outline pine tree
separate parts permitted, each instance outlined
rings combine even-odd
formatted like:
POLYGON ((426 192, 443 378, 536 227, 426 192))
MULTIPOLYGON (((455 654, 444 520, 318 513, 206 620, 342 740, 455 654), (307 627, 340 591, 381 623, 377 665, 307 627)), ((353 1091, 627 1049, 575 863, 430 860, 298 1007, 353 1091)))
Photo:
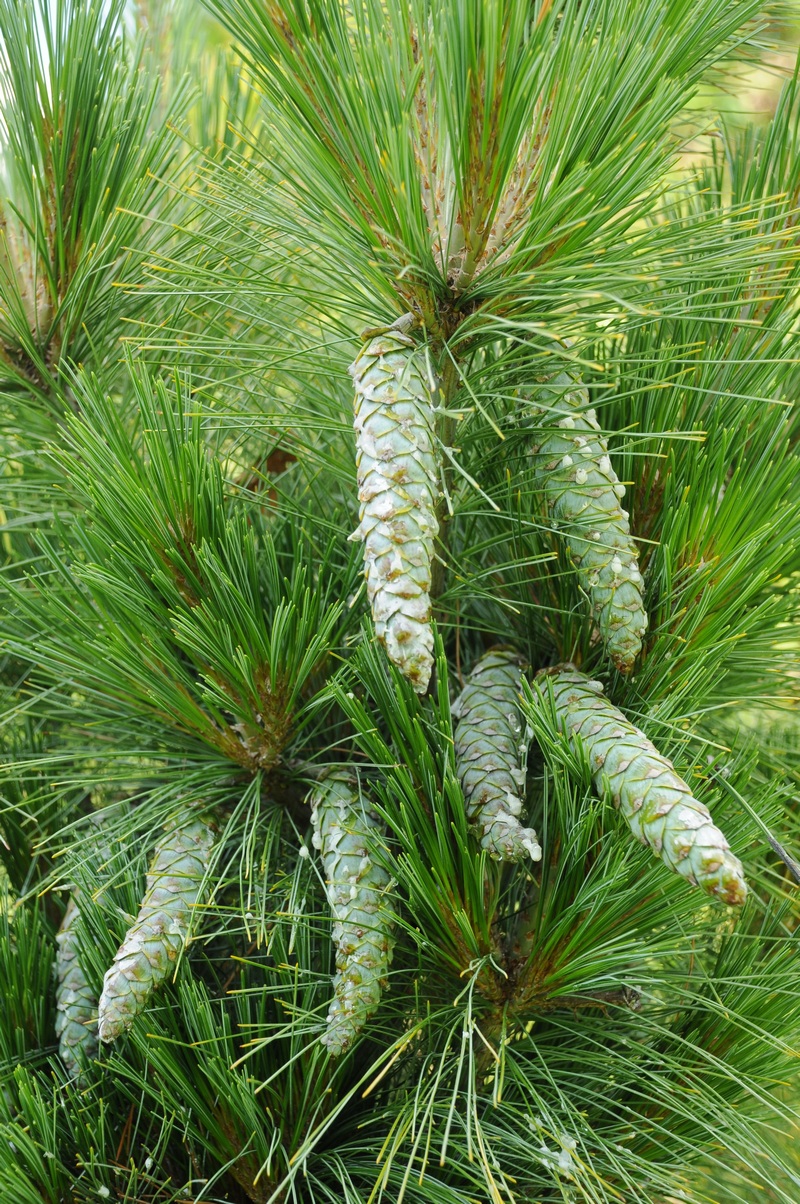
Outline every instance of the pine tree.
POLYGON ((770 63, 787 28, 775 0, 340 0, 0 1, 0 347, 3 768, 0 820, 0 1199, 14 1203, 240 1204, 500 1204, 797 1201, 798 893, 800 870, 797 620, 800 532, 797 285, 800 278, 800 95, 790 74, 768 122, 718 112, 750 66, 770 63))

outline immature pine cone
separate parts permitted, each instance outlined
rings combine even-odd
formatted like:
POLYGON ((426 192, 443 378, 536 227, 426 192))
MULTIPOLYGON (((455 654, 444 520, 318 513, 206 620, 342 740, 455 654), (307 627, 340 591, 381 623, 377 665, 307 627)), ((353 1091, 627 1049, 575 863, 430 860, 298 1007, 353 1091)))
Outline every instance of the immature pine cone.
POLYGON ((357 792, 349 775, 341 772, 332 774, 316 786, 311 797, 314 847, 321 851, 329 902, 333 918, 332 939, 336 947, 336 973, 333 981, 334 995, 327 1017, 328 1027, 321 1040, 335 1057, 348 1049, 368 1018, 378 1006, 391 960, 393 909, 387 894, 391 877, 374 856, 375 843, 382 837, 380 820, 368 800, 357 792))
POLYGON ((105 976, 99 1006, 99 1038, 105 1043, 111 1043, 130 1027, 135 1017, 144 1009, 151 994, 167 977, 185 941, 193 908, 197 905, 209 854, 214 842, 212 829, 199 817, 181 827, 168 827, 157 848, 147 878, 146 890, 137 919, 128 932, 105 976))
POLYGON ((535 471, 544 488, 548 509, 556 529, 563 533, 582 585, 591 600, 592 612, 609 655, 620 671, 629 673, 641 648, 647 624, 636 545, 631 537, 627 513, 619 504, 626 491, 614 472, 594 411, 588 408, 588 394, 578 378, 564 370, 532 391, 532 400, 546 412, 542 423, 549 428, 535 450, 535 471))
POLYGON ((486 653, 474 666, 467 684, 453 707, 452 714, 459 720, 455 733, 455 758, 469 819, 476 830, 482 847, 495 859, 509 861, 540 860, 542 852, 534 830, 522 826, 518 817, 522 809, 526 774, 527 742, 519 712, 519 701, 522 672, 518 655, 512 649, 496 648, 486 653))
POLYGON ((56 937, 56 1008, 55 1029, 59 1044, 59 1055, 72 1076, 79 1076, 84 1064, 94 1057, 97 1047, 96 1023, 97 1015, 97 1000, 88 980, 81 958, 76 925, 79 917, 79 909, 75 892, 69 901, 56 937))
POLYGON ((587 752, 596 789, 602 794, 607 781, 615 804, 621 811, 637 839, 650 846, 670 869, 729 904, 743 904, 747 893, 743 867, 731 851, 723 834, 714 824, 706 806, 694 798, 688 785, 676 774, 671 762, 661 755, 647 737, 604 697, 601 684, 586 677, 570 664, 542 671, 534 683, 542 696, 550 680, 559 723, 572 742, 578 738, 587 752))
POLYGON ((388 328, 372 332, 350 370, 354 380, 360 525, 350 538, 364 541, 365 574, 376 634, 391 660, 409 680, 418 694, 426 692, 433 663, 430 592, 434 539, 439 530, 435 510, 439 493, 437 459, 434 450, 433 396, 437 386, 429 377, 424 357, 406 331, 411 322, 409 314, 388 328))

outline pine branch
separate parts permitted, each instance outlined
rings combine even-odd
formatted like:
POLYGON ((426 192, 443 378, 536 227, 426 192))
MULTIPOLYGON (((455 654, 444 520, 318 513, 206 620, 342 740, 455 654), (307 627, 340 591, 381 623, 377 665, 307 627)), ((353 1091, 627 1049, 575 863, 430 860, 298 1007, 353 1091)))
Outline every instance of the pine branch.
POLYGON ((116 1, 102 11, 70 0, 58 0, 57 5, 4 3, 1 17, 4 33, 0 73, 5 82, 2 116, 4 176, 8 193, 0 207, 0 298, 0 366, 6 387, 59 416, 63 406, 77 406, 63 371, 70 361, 113 362, 123 316, 136 310, 118 286, 124 279, 133 288, 157 228, 149 221, 165 198, 159 176, 177 165, 177 141, 165 122, 178 116, 186 101, 185 89, 177 88, 162 124, 157 105, 159 85, 144 73, 142 45, 129 47, 121 36, 122 5, 116 1))

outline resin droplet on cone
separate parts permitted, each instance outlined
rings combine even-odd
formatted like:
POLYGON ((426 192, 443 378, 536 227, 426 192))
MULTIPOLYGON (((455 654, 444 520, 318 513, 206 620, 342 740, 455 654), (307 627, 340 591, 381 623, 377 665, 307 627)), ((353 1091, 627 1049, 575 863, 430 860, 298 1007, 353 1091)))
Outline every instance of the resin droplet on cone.
POLYGON ((522 676, 520 657, 511 649, 497 648, 489 651, 474 666, 467 684, 453 707, 453 716, 459 718, 455 734, 455 758, 469 819, 476 830, 482 847, 495 859, 509 861, 541 858, 541 848, 534 830, 523 827, 518 818, 523 806, 527 744, 519 712, 519 699, 522 676))
POLYGON ((548 510, 555 526, 565 537, 581 584, 591 600, 593 614, 609 655, 619 671, 630 672, 641 647, 647 624, 636 545, 631 537, 627 514, 619 505, 625 491, 611 465, 606 441, 602 436, 593 410, 588 409, 588 394, 575 376, 562 371, 532 392, 532 400, 545 411, 542 424, 551 428, 534 450, 536 475, 544 487, 548 510))
POLYGON ((559 723, 571 740, 579 739, 587 754, 596 788, 602 795, 607 782, 615 804, 625 817, 634 835, 658 854, 666 866, 729 904, 743 904, 747 894, 743 867, 731 851, 723 834, 714 824, 708 808, 693 796, 690 788, 676 773, 670 761, 661 755, 647 737, 604 697, 601 684, 586 677, 569 664, 539 673, 535 684, 542 695, 550 681, 559 723))
POLYGON ((368 594, 377 636, 392 661, 420 694, 427 690, 433 663, 430 591, 434 539, 439 530, 435 510, 439 493, 432 396, 437 386, 428 378, 424 355, 405 332, 411 321, 409 316, 369 338, 350 370, 355 384, 355 418, 360 514, 360 525, 350 538, 363 541, 368 594))
POLYGON ((214 842, 212 830, 203 820, 196 819, 179 828, 168 828, 156 849, 147 880, 146 890, 137 919, 128 932, 105 976, 98 1011, 100 1040, 108 1044, 125 1032, 145 1006, 152 992, 167 978, 185 941, 193 908, 197 905, 209 854, 214 842))
POLYGON ((386 984, 392 946, 391 933, 394 912, 387 894, 390 883, 389 873, 375 858, 375 847, 382 834, 380 820, 368 800, 356 790, 348 774, 337 774, 327 778, 314 789, 311 799, 314 846, 321 851, 328 897, 333 919, 332 939, 336 947, 336 973, 333 981, 334 993, 327 1018, 328 1028, 321 1040, 335 1057, 348 1049, 368 1018, 377 1007, 386 984))

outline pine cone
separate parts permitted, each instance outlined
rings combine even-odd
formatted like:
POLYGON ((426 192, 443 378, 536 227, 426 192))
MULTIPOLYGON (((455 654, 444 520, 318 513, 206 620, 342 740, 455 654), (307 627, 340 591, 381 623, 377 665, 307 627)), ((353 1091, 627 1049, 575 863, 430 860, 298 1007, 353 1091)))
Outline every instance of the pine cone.
POLYGON ((80 914, 75 894, 69 900, 56 937, 56 1007, 55 1030, 59 1045, 59 1055, 72 1076, 78 1076, 86 1063, 94 1057, 97 1047, 96 1021, 97 1017, 97 1001, 88 981, 80 956, 76 924, 80 914))
POLYGON ((619 505, 625 491, 611 465, 606 441, 600 434, 595 412, 588 408, 588 394, 577 378, 565 370, 538 388, 534 400, 548 412, 545 421, 553 426, 535 450, 535 473, 543 485, 549 511, 555 527, 564 534, 581 583, 590 598, 593 614, 611 659, 621 672, 630 672, 641 647, 647 624, 636 545, 631 537, 627 513, 619 505))
POLYGON ((542 852, 534 830, 522 826, 518 818, 522 808, 526 773, 527 741, 519 715, 519 699, 522 676, 520 657, 511 649, 496 648, 486 653, 474 666, 467 684, 454 705, 452 712, 459 720, 455 734, 456 767, 462 786, 468 817, 476 829, 482 846, 493 858, 506 861, 539 860, 542 852))
MULTIPOLYGON (((89 984, 86 972, 81 960, 78 932, 82 892, 80 888, 74 887, 56 937, 57 950, 55 964, 56 986, 56 1008, 55 1031, 59 1041, 59 1054, 72 1076, 79 1076, 85 1065, 95 1057, 97 1049, 97 998, 89 984)), ((88 846, 95 877, 99 872, 102 878, 113 853, 106 832, 107 812, 94 812, 90 817, 90 823, 95 832, 88 846)))
POLYGON ((156 850, 147 880, 146 890, 137 919, 126 936, 105 976, 99 1006, 99 1038, 105 1043, 111 1043, 130 1027, 134 1019, 144 1008, 151 994, 166 978, 185 940, 193 907, 197 904, 208 857, 214 840, 211 828, 203 820, 195 819, 180 828, 169 827, 156 850))
POLYGON ((427 689, 433 663, 430 594, 433 541, 439 530, 435 510, 439 491, 432 400, 435 384, 428 379, 424 363, 411 338, 405 332, 410 322, 410 315, 384 330, 374 331, 350 369, 355 385, 355 420, 360 511, 360 525, 350 538, 365 541, 365 573, 376 634, 391 660, 421 694, 427 689))
POLYGON ((333 981, 334 995, 327 1018, 328 1029, 321 1039, 333 1056, 338 1056, 350 1046, 368 1018, 377 1009, 382 990, 387 986, 387 973, 391 958, 393 909, 387 894, 390 882, 389 873, 374 859, 373 848, 381 833, 380 821, 369 801, 354 790, 352 779, 345 773, 337 773, 328 777, 315 788, 311 798, 314 847, 321 851, 329 902, 333 917, 332 939, 336 947, 336 973, 333 981))
POLYGON ((596 789, 602 794, 607 783, 616 806, 620 808, 636 838, 651 847, 671 869, 729 904, 743 904, 747 893, 743 869, 704 804, 694 798, 688 785, 676 774, 670 761, 661 755, 647 737, 604 697, 602 685, 587 678, 571 665, 564 665, 538 673, 536 681, 541 696, 546 687, 544 677, 550 677, 559 724, 573 742, 577 737, 587 752, 596 789))

